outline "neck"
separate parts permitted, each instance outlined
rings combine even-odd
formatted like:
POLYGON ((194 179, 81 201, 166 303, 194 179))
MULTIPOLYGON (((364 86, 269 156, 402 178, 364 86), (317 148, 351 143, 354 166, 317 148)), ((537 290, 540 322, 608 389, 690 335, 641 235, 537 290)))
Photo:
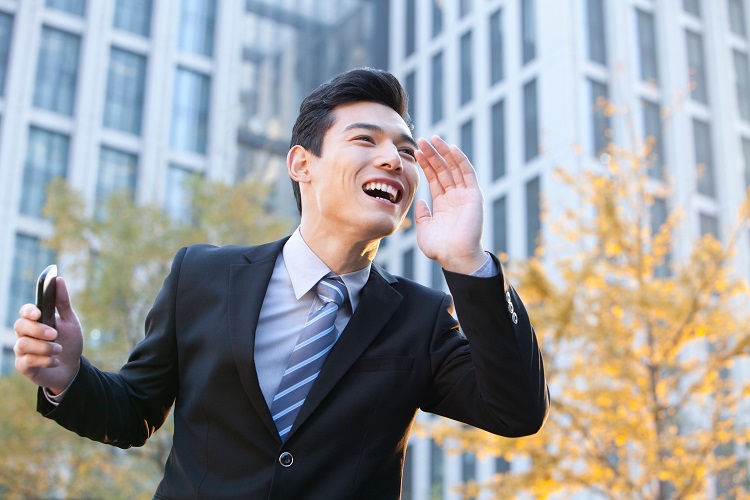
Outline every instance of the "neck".
POLYGON ((341 275, 361 270, 372 262, 378 250, 380 238, 372 240, 361 240, 339 232, 333 233, 324 226, 311 227, 303 223, 300 227, 300 232, 304 241, 317 256, 337 275, 341 275))

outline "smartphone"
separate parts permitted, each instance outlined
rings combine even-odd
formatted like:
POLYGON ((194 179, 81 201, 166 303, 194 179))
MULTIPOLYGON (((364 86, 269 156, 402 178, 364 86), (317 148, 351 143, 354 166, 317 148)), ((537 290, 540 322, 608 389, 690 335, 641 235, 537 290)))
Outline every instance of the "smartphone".
POLYGON ((36 291, 36 305, 42 313, 39 322, 43 323, 54 328, 56 324, 55 319, 56 286, 57 270, 57 266, 53 264, 48 266, 38 277, 36 291))

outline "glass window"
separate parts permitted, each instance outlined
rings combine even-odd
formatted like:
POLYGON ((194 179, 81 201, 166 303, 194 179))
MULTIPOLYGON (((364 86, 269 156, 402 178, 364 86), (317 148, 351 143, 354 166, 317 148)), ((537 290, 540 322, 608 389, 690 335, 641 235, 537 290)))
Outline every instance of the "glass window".
POLYGON ((715 197, 715 188, 712 158, 711 132, 709 124, 696 119, 693 119, 693 130, 695 153, 695 157, 697 180, 697 186, 698 192, 711 197, 715 197))
POLYGON ((638 39, 640 62, 640 74, 641 80, 647 81, 658 82, 658 69, 657 50, 655 28, 654 18, 652 14, 636 8, 637 21, 638 39))
POLYGON ((104 126, 137 135, 141 133, 142 112, 144 95, 144 86, 146 67, 146 57, 113 47, 110 54, 104 116, 104 126))
POLYGON ((192 202, 191 179, 199 174, 189 169, 176 165, 170 165, 167 174, 167 183, 165 197, 165 212, 174 220, 188 224, 192 223, 193 218, 192 209, 192 202))
POLYGON ((734 33, 745 38, 747 36, 746 19, 745 15, 744 0, 728 0, 728 10, 730 25, 730 30, 734 33))
POLYGON ((410 248, 403 253, 402 258, 402 277, 413 280, 414 278, 414 249, 410 248))
POLYGON ((80 40, 78 36, 44 26, 42 31, 42 35, 37 66, 34 96, 34 106, 67 115, 72 115, 74 109, 80 40))
POLYGON ((609 103, 608 88, 608 84, 589 79, 591 110, 592 143, 593 147, 592 155, 597 156, 606 148, 609 141, 610 131, 611 125, 607 110, 609 103))
MULTIPOLYGON (((656 235, 660 231, 662 226, 666 223, 668 215, 667 210, 667 204, 665 199, 657 197, 650 208, 651 230, 652 235, 656 235)), ((670 258, 669 254, 665 256, 664 262, 660 263, 654 270, 655 277, 665 277, 669 276, 669 266, 670 258)))
POLYGON ((213 55, 213 43, 215 24, 215 16, 216 0, 182 0, 182 7, 178 47, 184 51, 210 57, 213 55))
POLYGON ((473 91, 472 87, 473 85, 472 38, 472 32, 470 31, 461 36, 460 43, 461 70, 460 79, 460 102, 462 105, 467 103, 472 99, 473 91))
POLYGON ((35 286, 38 275, 49 265, 55 263, 56 257, 54 252, 42 246, 38 238, 17 233, 15 243, 13 265, 6 312, 6 325, 11 328, 18 317, 18 312, 23 304, 35 302, 35 286))
POLYGON ((85 7, 86 5, 85 0, 46 0, 46 6, 55 9, 64 11, 74 15, 83 16, 85 13, 85 7))
POLYGON ((737 101, 740 118, 746 121, 750 121, 750 62, 746 53, 735 50, 733 53, 735 73, 735 78, 737 101))
POLYGON ((416 91, 416 73, 417 72, 413 71, 406 75, 404 82, 404 88, 408 96, 408 113, 410 118, 414 121, 416 118, 416 112, 415 107, 416 99, 415 95, 416 91))
POLYGON ((744 175, 745 189, 750 188, 750 139, 744 138, 742 140, 742 148, 744 167, 744 175))
POLYGON ((645 140, 650 143, 650 153, 648 157, 649 165, 649 173, 652 177, 659 178, 664 178, 663 166, 664 164, 664 155, 661 112, 660 105, 643 99, 642 105, 645 140))
POLYGON ((444 486, 444 475, 443 470, 444 454, 443 450, 437 442, 431 440, 430 459, 430 494, 427 496, 431 499, 441 499, 445 496, 443 494, 444 486))
POLYGON ((441 33, 443 29, 443 24, 444 4, 445 0, 432 0, 432 36, 434 37, 441 33))
POLYGON ((502 9, 499 9, 491 15, 489 22, 490 34, 490 82, 492 86, 503 79, 503 38, 502 21, 503 23, 502 9))
POLYGON ((416 49, 416 0, 406 0, 405 5, 406 12, 405 17, 405 57, 407 57, 414 53, 416 49))
POLYGON ((12 16, 0 12, 0 96, 4 95, 4 91, 5 79, 7 71, 7 66, 11 40, 13 20, 12 16))
POLYGON ((717 216, 701 213, 699 216, 699 228, 701 236, 710 235, 714 236, 717 240, 720 239, 719 230, 719 224, 717 216))
POLYGON ((459 7, 459 11, 460 17, 464 17, 466 15, 471 12, 473 4, 472 0, 460 0, 459 7))
POLYGON ((522 60, 524 65, 535 58, 536 54, 535 23, 536 23, 535 14, 535 0, 521 0, 521 18, 522 40, 522 60))
POLYGON ((237 144, 238 151, 235 172, 235 181, 239 182, 250 179, 258 180, 267 179, 282 168, 286 169, 286 155, 281 155, 277 152, 261 147, 256 147, 260 141, 258 138, 252 138, 253 144, 242 142, 246 139, 241 135, 240 139, 237 144))
POLYGON ((587 0, 588 42, 588 56, 590 60, 605 65, 607 64, 606 49, 605 18, 604 7, 604 0, 587 0))
POLYGON ((152 0, 116 0, 113 26, 116 28, 146 37, 150 35, 150 30, 152 6, 152 0))
POLYGON ((473 453, 465 452, 460 455, 461 457, 462 479, 464 483, 475 482, 477 477, 477 461, 476 457, 473 453))
POLYGON ((175 79, 170 142, 171 146, 178 150, 195 152, 202 154, 206 154, 209 113, 210 81, 208 76, 182 68, 177 68, 175 79))
POLYGON ((20 212, 27 215, 41 217, 43 207, 46 202, 46 193, 47 187, 52 180, 59 177, 65 177, 67 173, 69 150, 69 140, 67 136, 33 127, 29 131, 20 207, 20 212))
POLYGON ((523 90, 524 116, 524 158, 527 162, 537 156, 539 152, 538 119, 536 78, 524 85, 523 90))
POLYGON ((444 92, 443 75, 444 71, 443 64, 443 54, 442 51, 433 56, 432 61, 432 94, 431 99, 432 107, 432 123, 434 124, 442 120, 444 109, 444 92))
POLYGON ((708 94, 705 61, 702 37, 699 33, 695 33, 690 31, 686 31, 687 51, 688 62, 691 85, 691 98, 704 104, 708 104, 708 94))
POLYGON ((503 196, 493 201, 493 251, 495 254, 506 253, 508 252, 507 241, 507 221, 506 198, 503 196))
POLYGON ((491 143, 492 153, 492 158, 493 180, 499 179, 505 175, 506 168, 505 135, 505 123, 504 100, 501 100, 493 105, 491 109, 491 129, 492 139, 491 143))
POLYGON ((701 16, 700 0, 683 0, 683 7, 684 11, 699 17, 701 16))
POLYGON ((474 144, 473 121, 474 120, 470 119, 462 124, 460 128, 460 140, 462 150, 469 160, 469 161, 473 161, 474 157, 474 144))
POLYGON ((541 227, 541 210, 540 187, 539 176, 527 182, 526 187, 525 186, 526 202, 527 238, 527 257, 533 257, 536 249, 539 243, 541 227))
POLYGON ((97 180, 96 201, 96 216, 103 219, 104 213, 104 208, 107 200, 113 193, 124 191, 129 193, 132 199, 135 191, 138 159, 136 155, 103 146, 100 151, 100 162, 97 180))

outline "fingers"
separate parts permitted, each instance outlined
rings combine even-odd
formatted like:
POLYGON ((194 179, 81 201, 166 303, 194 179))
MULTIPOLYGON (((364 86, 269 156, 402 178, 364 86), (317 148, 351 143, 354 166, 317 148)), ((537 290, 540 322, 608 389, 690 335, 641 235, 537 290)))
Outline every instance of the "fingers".
POLYGON ((414 210, 415 220, 418 226, 419 225, 431 219, 432 215, 429 207, 425 200, 419 199, 414 202, 414 210))
POLYGON ((35 305, 31 304, 25 304, 19 312, 20 318, 15 322, 14 327, 17 337, 31 337, 47 341, 56 339, 58 333, 55 329, 37 321, 40 317, 41 313, 35 305))
POLYGON ((18 337, 14 346, 14 351, 16 358, 16 368, 23 374, 35 368, 46 368, 59 366, 60 360, 55 356, 62 352, 62 345, 52 342, 57 336, 57 332, 53 329, 28 317, 39 317, 38 310, 33 304, 28 304, 21 308, 21 317, 15 322, 14 329, 18 337))
POLYGON ((62 352, 62 346, 59 344, 27 336, 23 336, 18 338, 14 346, 14 352, 17 357, 25 356, 36 357, 50 357, 58 354, 62 352))
POLYGON ((56 280, 56 299, 55 304, 61 320, 66 321, 75 320, 76 316, 71 306, 70 297, 66 284, 63 278, 59 277, 56 280))
POLYGON ((41 311, 33 304, 29 303, 23 305, 19 311, 19 315, 21 318, 25 318, 30 320, 35 321, 39 320, 41 316, 41 311))
POLYGON ((417 159, 424 172, 429 184, 431 193, 435 196, 457 187, 467 187, 472 188, 477 186, 476 174, 472 165, 464 153, 456 145, 450 146, 438 136, 434 135, 429 142, 423 138, 417 139, 420 149, 417 153, 417 159))

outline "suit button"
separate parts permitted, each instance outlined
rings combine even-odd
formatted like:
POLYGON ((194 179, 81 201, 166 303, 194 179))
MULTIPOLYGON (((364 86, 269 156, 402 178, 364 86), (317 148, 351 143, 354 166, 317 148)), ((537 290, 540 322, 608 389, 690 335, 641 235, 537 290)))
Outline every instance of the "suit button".
POLYGON ((514 311, 512 314, 512 320, 514 324, 517 324, 518 322, 518 318, 516 313, 514 311))
POLYGON ((283 452, 278 458, 279 462, 282 466, 286 468, 290 467, 293 463, 293 456, 291 453, 287 452, 283 452))

